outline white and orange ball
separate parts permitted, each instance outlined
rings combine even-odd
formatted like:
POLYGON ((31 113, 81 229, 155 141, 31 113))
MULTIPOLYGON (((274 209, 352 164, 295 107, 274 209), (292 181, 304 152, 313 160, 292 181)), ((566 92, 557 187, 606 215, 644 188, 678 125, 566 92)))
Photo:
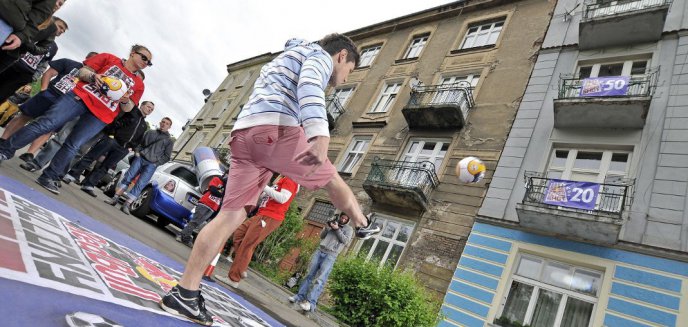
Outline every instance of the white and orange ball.
POLYGON ((456 169, 456 173, 459 179, 463 183, 476 183, 480 181, 484 177, 486 168, 484 163, 478 158, 474 157, 466 157, 458 162, 456 169))
POLYGON ((109 76, 103 76, 102 79, 103 84, 107 85, 107 89, 106 94, 112 101, 117 101, 125 95, 127 94, 128 89, 126 84, 120 79, 115 77, 109 76))

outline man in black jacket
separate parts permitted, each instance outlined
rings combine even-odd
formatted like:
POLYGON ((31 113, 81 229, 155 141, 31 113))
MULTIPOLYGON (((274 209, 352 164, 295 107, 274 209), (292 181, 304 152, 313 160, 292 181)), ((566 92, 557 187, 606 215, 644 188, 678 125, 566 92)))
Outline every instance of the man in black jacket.
POLYGON ((126 202, 122 205, 121 211, 129 215, 129 205, 136 199, 152 177, 157 167, 166 163, 170 160, 174 143, 168 131, 172 124, 171 118, 165 117, 160 122, 158 129, 147 131, 144 135, 141 145, 135 150, 136 154, 129 168, 117 188, 114 196, 104 202, 114 206, 117 204, 119 197, 123 195, 129 185, 137 175, 140 175, 134 186, 128 194, 126 202))
POLYGON ((104 134, 100 139, 90 150, 86 155, 79 160, 63 178, 64 183, 76 182, 79 179, 84 170, 88 167, 101 156, 106 156, 101 165, 92 172, 82 183, 81 190, 94 197, 97 196, 94 190, 95 187, 109 169, 114 169, 117 163, 125 157, 129 150, 138 147, 143 140, 143 136, 148 127, 145 118, 153 112, 154 108, 154 103, 150 101, 143 101, 139 109, 124 113, 111 124, 104 129, 104 134))

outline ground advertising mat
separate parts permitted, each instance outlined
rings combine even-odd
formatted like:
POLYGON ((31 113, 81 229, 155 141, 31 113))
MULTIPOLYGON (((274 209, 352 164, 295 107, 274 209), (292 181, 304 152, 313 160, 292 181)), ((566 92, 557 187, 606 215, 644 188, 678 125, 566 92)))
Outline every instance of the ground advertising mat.
MULTIPOLYGON (((191 326, 196 325, 168 314, 159 308, 157 301, 175 285, 181 274, 182 265, 135 240, 14 180, 0 176, 0 296, 3 300, 0 306, 0 326, 66 326, 65 315, 79 310, 109 318, 123 326, 191 326)), ((202 287, 206 306, 213 314, 216 326, 284 326, 242 298, 222 288, 204 283, 202 287)))

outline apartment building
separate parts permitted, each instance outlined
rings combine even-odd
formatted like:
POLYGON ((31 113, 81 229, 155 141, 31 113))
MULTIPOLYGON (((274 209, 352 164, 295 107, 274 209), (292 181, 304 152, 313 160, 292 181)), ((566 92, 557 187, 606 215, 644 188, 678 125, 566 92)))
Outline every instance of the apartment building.
POLYGON ((597 1, 559 0, 505 146, 443 304, 444 326, 688 326, 688 61, 688 25, 686 1, 655 0, 597 1))
MULTIPOLYGON (((426 287, 441 297, 445 295, 487 189, 523 96, 554 7, 554 2, 543 0, 510 1, 502 0, 459 1, 346 32, 358 45, 362 55, 360 66, 351 74, 346 84, 327 91, 331 137, 329 157, 367 212, 373 211, 384 230, 380 235, 365 241, 354 241, 349 250, 378 262, 414 272, 426 287), (459 160, 470 155, 480 157, 488 164, 490 170, 483 182, 472 185, 460 184, 453 170, 459 160)), ((269 60, 275 54, 268 54, 230 65, 230 74, 181 137, 176 149, 187 155, 198 145, 221 146, 229 132, 239 108, 247 96, 246 84, 238 89, 233 85, 247 72, 256 72, 262 62, 269 60), (229 103, 228 109, 220 113, 225 103, 229 103)), ((308 224, 306 235, 317 234, 335 209, 324 192, 301 191, 296 199, 308 224)), ((285 258, 283 264, 287 269, 294 258, 285 258)), ((247 81, 255 80, 254 74, 247 81)))

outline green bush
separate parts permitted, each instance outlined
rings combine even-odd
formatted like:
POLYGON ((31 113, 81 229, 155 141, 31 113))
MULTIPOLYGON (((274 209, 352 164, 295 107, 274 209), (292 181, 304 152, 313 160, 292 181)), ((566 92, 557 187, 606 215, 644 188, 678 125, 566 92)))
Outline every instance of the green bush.
POLYGON ((285 218, 281 225, 264 240, 261 244, 257 246, 254 252, 254 261, 267 266, 274 266, 278 265, 280 260, 285 256, 292 247, 298 246, 300 242, 297 235, 303 230, 305 223, 303 219, 298 212, 296 204, 292 204, 286 214, 285 218))
POLYGON ((438 311, 441 303, 435 298, 408 272, 395 271, 390 267, 379 268, 378 262, 367 262, 362 258, 354 256, 347 256, 338 261, 335 265, 329 279, 329 291, 331 295, 332 310, 337 318, 353 326, 436 326, 439 321, 438 311))

